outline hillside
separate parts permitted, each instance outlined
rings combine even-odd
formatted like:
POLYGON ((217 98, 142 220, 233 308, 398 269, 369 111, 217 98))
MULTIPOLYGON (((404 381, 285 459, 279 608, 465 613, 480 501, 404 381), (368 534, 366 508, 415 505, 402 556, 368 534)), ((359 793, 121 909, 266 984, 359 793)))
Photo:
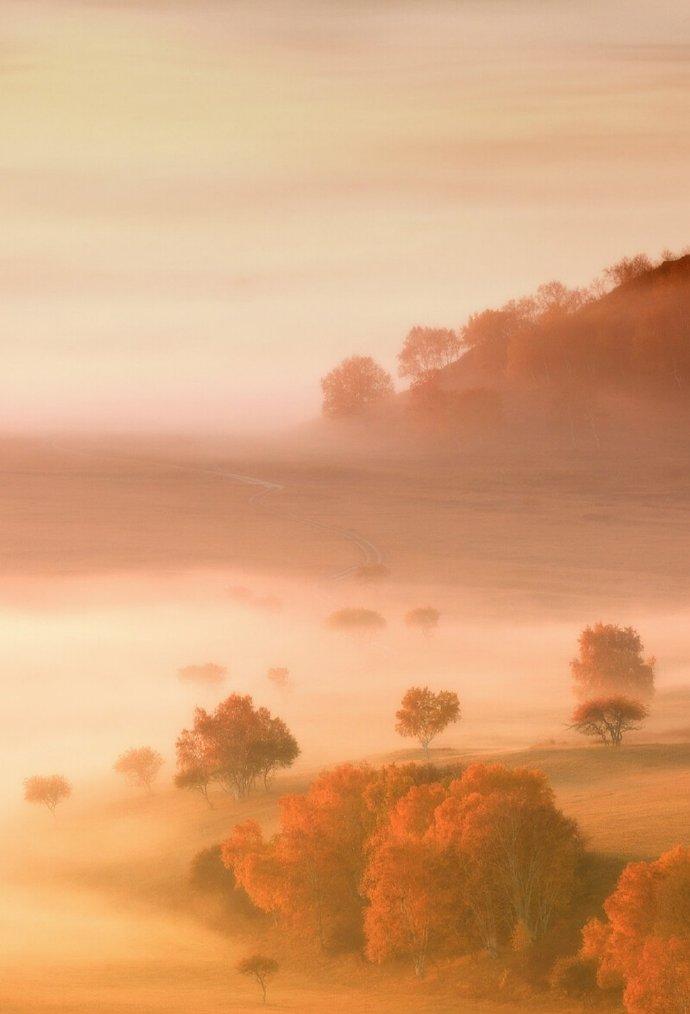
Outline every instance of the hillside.
MULTIPOLYGON (((15 819, 2 851, 7 884, 3 947, 8 969, 0 995, 3 1010, 11 1014, 45 1014, 52 1011, 91 1012, 97 996, 99 1012, 119 1014, 134 1008, 145 1013, 204 1014, 262 1009, 254 989, 232 971, 237 958, 248 951, 269 945, 282 964, 271 995, 269 1009, 299 1011, 404 1012, 457 1010, 460 997, 466 1014, 518 1014, 523 1004, 505 995, 498 1004, 481 998, 483 965, 462 961, 449 981, 431 977, 419 983, 408 967, 365 965, 355 956, 330 957, 297 948, 274 933, 269 939, 250 924, 219 922, 217 911, 191 892, 188 879, 189 863, 197 851, 223 838, 235 823, 253 817, 269 830, 275 828, 277 795, 306 788, 308 775, 281 778, 272 792, 238 803, 219 797, 212 812, 197 798, 166 788, 149 796, 128 792, 102 796, 97 786, 66 807, 52 826, 48 814, 32 812, 15 819)), ((608 891, 624 859, 655 855, 679 841, 690 818, 689 749, 687 744, 648 744, 623 748, 616 756, 601 748, 547 749, 499 755, 504 763, 542 768, 552 780, 560 807, 579 820, 591 848, 597 852, 602 893, 608 891)), ((530 997, 529 1010, 554 1012, 552 996, 530 997)), ((581 1007, 558 1004, 560 1014, 578 1011, 581 1007)), ((596 911, 598 899, 585 900, 596 911)))
POLYGON ((541 445, 558 446, 565 452, 628 448, 636 453, 652 450, 687 450, 690 372, 690 254, 641 271, 602 295, 601 289, 571 290, 554 281, 541 286, 535 295, 472 315, 462 331, 462 353, 455 361, 413 376, 411 386, 399 396, 397 413, 407 429, 447 446, 450 441, 464 448, 478 444, 534 453, 541 445))

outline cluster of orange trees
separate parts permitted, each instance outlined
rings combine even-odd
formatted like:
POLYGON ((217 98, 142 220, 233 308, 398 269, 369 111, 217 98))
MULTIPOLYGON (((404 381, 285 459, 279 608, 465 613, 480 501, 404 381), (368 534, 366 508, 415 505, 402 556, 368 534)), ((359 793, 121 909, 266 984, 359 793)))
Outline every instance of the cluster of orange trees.
POLYGON ((255 906, 283 924, 317 939, 325 948, 364 949, 373 962, 392 957, 407 958, 421 975, 429 958, 485 949, 495 952, 518 931, 537 945, 569 908, 584 847, 576 825, 556 808, 550 787, 541 772, 510 769, 502 765, 474 764, 461 773, 428 765, 389 765, 377 770, 365 764, 347 764, 319 775, 305 795, 284 796, 280 802, 280 831, 267 841, 255 821, 238 825, 222 847, 222 858, 255 906))
POLYGON ((266 788, 277 769, 290 767, 300 753, 297 742, 285 723, 264 707, 255 708, 251 695, 230 694, 211 713, 200 707, 195 710, 192 728, 182 730, 176 745, 178 770, 175 781, 177 786, 198 791, 210 803, 208 792, 211 783, 217 783, 227 792, 241 799, 250 792, 259 778, 266 788))
POLYGON ((582 932, 582 945, 578 954, 556 961, 551 978, 552 983, 559 992, 575 998, 585 998, 598 989, 621 995, 627 1014, 682 1014, 690 1009, 690 850, 679 846, 665 853, 656 861, 631 863, 623 871, 614 890, 604 903, 604 919, 595 918, 588 921, 582 932))

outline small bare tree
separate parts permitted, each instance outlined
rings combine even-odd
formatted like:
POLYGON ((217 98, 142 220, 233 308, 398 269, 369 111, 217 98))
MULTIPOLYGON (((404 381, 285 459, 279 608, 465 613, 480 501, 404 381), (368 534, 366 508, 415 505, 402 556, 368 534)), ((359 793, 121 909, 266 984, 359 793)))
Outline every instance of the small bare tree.
POLYGON ((149 747, 131 748, 120 756, 114 766, 114 770, 123 775, 130 785, 150 790, 153 782, 164 761, 162 756, 156 751, 149 747))
POLYGON ((27 802, 45 805, 54 816, 56 806, 71 795, 72 787, 66 778, 60 775, 50 776, 32 776, 24 781, 24 797, 27 802))
POLYGON ((241 960, 236 966, 237 970, 240 974, 254 978, 261 988, 263 1001, 265 1004, 267 997, 267 984, 268 980, 278 969, 278 963, 273 959, 260 954, 253 954, 241 960))
POLYGON ((599 739, 605 745, 619 746, 625 732, 638 729, 640 724, 648 715, 648 711, 640 702, 619 696, 586 701, 577 707, 573 714, 571 727, 585 735, 599 739))

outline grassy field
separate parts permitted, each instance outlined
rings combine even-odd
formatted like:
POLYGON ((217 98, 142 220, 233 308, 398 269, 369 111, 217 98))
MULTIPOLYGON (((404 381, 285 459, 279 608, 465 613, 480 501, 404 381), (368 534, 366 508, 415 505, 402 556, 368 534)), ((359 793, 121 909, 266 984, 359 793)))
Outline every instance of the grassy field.
POLYGON ((440 585, 463 592, 476 609, 496 614, 509 609, 551 615, 593 609, 658 608, 690 599, 690 578, 685 564, 690 548, 690 481, 681 462, 629 458, 523 462, 472 457, 428 461, 422 457, 388 462, 298 456, 295 449, 254 448, 252 452, 202 446, 74 444, 66 441, 49 444, 6 442, 0 449, 0 472, 4 485, 0 537, 0 554, 7 573, 74 573, 128 570, 249 567, 276 574, 318 578, 360 561, 356 547, 337 532, 357 530, 380 549, 396 581, 440 585), (257 506, 249 502, 256 489, 226 477, 230 472, 259 477, 285 487, 257 506))

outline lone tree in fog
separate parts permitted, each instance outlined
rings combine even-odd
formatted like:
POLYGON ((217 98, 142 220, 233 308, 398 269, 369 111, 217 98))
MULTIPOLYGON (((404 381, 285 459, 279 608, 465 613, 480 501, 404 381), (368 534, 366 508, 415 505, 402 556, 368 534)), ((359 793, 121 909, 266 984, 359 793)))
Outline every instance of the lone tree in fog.
POLYGON ((213 686, 221 684, 225 679, 227 675, 227 668, 223 666, 212 662, 201 664, 184 666, 178 670, 178 677, 183 682, 213 686))
POLYGON ((362 630, 367 629, 372 630, 381 629, 386 626, 386 621, 378 612, 364 608, 344 608, 331 613, 327 620, 327 625, 333 629, 340 630, 362 630))
POLYGON ((288 668, 284 667, 273 667, 268 669, 267 678, 278 687, 285 690, 288 686, 290 673, 288 668))
POLYGON ((59 775, 50 776, 32 776, 24 781, 24 797, 27 802, 45 805, 54 816, 57 804, 69 797, 73 790, 67 779, 59 775))
POLYGON ((640 724, 648 715, 648 711, 640 702, 623 697, 610 697, 587 701, 579 705, 575 710, 572 717, 572 727, 583 734, 599 739, 604 745, 620 746, 624 733, 640 728, 640 724))
POLYGON ((262 999, 265 1004, 267 995, 267 980, 278 970, 279 966, 277 962, 273 959, 259 954, 255 954, 242 959, 236 966, 237 970, 240 974, 254 978, 258 983, 262 991, 262 999))
POLYGON ((598 623, 584 630, 579 639, 579 655, 570 662, 576 696, 583 700, 610 695, 620 695, 645 699, 651 697, 654 687, 654 672, 655 658, 643 658, 643 646, 639 634, 631 627, 624 628, 611 624, 598 623))
POLYGON ((428 634, 437 627, 440 617, 440 612, 432 607, 419 607, 408 612, 405 618, 405 622, 409 627, 418 629, 428 634))
POLYGON ((428 757, 430 743, 434 737, 444 730, 447 726, 460 720, 461 712, 459 700, 455 692, 447 691, 433 692, 427 687, 411 687, 403 696, 400 709, 396 713, 396 730, 402 737, 413 737, 417 739, 428 757))
POLYGON ((175 782, 178 787, 196 789, 208 800, 208 787, 211 781, 219 783, 225 791, 233 793, 237 798, 244 798, 252 789, 260 777, 267 789, 276 770, 290 767, 300 752, 296 741, 283 721, 275 717, 264 707, 255 708, 249 695, 231 694, 212 713, 200 708, 195 709, 193 727, 182 731, 176 743, 178 770, 175 782))
POLYGON ((120 756, 114 766, 114 770, 123 775, 130 785, 151 790, 151 786, 164 762, 163 757, 156 751, 149 747, 131 748, 120 756))
POLYGON ((401 377, 408 377, 415 381, 423 379, 458 359, 462 348, 462 343, 458 334, 451 329, 415 326, 409 332, 398 355, 399 373, 401 377))
POLYGON ((369 356, 352 356, 341 363, 325 376, 321 381, 323 396, 323 414, 329 418, 352 417, 364 414, 367 410, 380 404, 392 396, 394 392, 392 380, 389 374, 369 356))

